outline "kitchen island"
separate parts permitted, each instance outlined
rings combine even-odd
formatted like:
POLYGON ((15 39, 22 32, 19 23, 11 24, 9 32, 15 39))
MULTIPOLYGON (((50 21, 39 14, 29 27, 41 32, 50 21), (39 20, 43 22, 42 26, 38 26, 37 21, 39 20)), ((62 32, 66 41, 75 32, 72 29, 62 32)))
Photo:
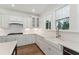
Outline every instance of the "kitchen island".
POLYGON ((11 55, 16 54, 16 49, 17 41, 13 41, 9 42, 6 42, 0 43, 0 55, 11 55))

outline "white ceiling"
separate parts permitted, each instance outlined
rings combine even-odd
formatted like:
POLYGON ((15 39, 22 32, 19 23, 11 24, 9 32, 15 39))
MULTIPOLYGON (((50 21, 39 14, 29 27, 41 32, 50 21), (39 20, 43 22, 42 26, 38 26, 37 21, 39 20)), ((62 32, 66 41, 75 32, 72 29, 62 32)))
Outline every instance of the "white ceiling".
POLYGON ((11 4, 0 4, 0 7, 3 8, 10 9, 11 10, 23 12, 35 14, 39 15, 51 8, 54 8, 56 4, 16 4, 13 8, 11 4), (35 9, 35 12, 32 12, 32 9, 35 9), (51 7, 50 8, 50 6, 51 6, 51 7))

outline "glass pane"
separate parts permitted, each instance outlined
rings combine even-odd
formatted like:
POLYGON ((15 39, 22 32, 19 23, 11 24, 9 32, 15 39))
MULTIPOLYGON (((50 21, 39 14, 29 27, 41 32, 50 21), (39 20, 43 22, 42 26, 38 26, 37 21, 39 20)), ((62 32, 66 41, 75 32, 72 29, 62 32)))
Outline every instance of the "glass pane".
POLYGON ((69 29, 69 17, 65 17, 67 18, 61 18, 63 19, 56 20, 56 27, 59 29, 64 29, 62 30, 69 29))

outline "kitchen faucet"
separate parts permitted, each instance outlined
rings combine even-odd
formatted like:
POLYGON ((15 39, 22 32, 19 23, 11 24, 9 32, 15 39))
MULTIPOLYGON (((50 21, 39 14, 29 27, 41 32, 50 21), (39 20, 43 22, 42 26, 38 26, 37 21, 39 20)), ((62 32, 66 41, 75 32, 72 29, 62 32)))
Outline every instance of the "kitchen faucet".
POLYGON ((56 30, 56 38, 60 38, 61 36, 59 32, 59 27, 57 25, 56 30))

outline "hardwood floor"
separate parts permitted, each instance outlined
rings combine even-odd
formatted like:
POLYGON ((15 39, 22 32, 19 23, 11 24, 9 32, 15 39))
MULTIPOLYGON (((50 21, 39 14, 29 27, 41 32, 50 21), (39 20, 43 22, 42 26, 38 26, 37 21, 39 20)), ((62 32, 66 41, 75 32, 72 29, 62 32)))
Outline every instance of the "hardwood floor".
POLYGON ((32 44, 23 46, 17 48, 17 55, 45 55, 36 44, 32 44))

